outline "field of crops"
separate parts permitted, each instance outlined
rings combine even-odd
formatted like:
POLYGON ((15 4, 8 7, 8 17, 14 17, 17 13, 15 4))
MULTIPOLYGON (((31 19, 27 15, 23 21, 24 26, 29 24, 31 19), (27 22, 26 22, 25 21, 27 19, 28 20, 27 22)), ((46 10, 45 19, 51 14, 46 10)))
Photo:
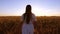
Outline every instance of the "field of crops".
MULTIPOLYGON (((60 17, 58 16, 53 16, 49 17, 43 16, 45 17, 41 16, 39 17, 35 17, 37 18, 37 22, 35 26, 34 24, 35 27, 34 34, 60 34, 60 17)), ((0 16, 0 34, 23 34, 21 33, 22 27, 21 29, 22 25, 20 21, 20 16, 5 16, 7 17, 0 16)))

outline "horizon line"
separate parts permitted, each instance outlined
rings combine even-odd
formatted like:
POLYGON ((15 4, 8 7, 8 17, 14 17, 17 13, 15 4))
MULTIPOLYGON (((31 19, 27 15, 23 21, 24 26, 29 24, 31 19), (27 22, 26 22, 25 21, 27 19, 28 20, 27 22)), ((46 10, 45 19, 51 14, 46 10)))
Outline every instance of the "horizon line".
MULTIPOLYGON (((41 16, 37 16, 35 17, 39 17, 41 16)), ((13 14, 13 16, 14 16, 14 15, 13 14)), ((17 16, 17 15, 16 14, 16 16, 17 16)), ((1 17, 1 16, 0 15, 0 17, 1 17)), ((49 16, 48 15, 48 17, 49 17, 49 16)))

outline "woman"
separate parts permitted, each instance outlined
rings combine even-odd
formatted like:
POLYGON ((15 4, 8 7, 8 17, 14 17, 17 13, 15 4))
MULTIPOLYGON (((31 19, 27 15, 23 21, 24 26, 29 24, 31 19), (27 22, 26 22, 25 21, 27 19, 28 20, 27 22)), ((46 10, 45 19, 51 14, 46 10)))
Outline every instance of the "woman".
POLYGON ((21 17, 21 21, 23 22, 22 29, 22 34, 33 34, 34 32, 34 28, 33 23, 37 21, 36 20, 35 16, 31 11, 31 5, 27 5, 26 7, 26 11, 25 12, 21 17))

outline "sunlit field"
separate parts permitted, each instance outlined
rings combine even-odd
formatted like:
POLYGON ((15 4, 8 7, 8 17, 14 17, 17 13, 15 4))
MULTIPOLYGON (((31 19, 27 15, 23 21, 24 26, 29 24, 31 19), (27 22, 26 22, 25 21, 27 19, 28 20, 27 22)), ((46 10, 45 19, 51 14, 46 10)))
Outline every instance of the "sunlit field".
MULTIPOLYGON (((39 16, 41 17, 35 17, 37 18, 37 22, 35 26, 34 24, 34 30, 35 28, 34 33, 35 34, 60 34, 60 17, 58 16, 53 16, 49 17, 43 16, 39 16)), ((0 19, 0 34, 22 34, 21 29, 22 31, 22 23, 20 21, 20 16, 7 16, 5 17, 1 16, 0 19)))

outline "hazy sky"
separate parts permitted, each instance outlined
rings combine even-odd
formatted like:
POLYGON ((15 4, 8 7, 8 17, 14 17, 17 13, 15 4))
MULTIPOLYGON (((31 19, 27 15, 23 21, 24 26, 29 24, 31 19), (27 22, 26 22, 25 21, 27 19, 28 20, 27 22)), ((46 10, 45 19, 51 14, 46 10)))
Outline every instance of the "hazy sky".
POLYGON ((26 5, 30 4, 32 7, 32 12, 37 16, 60 16, 60 0, 0 0, 0 16, 21 16, 25 11, 25 9, 26 5))

